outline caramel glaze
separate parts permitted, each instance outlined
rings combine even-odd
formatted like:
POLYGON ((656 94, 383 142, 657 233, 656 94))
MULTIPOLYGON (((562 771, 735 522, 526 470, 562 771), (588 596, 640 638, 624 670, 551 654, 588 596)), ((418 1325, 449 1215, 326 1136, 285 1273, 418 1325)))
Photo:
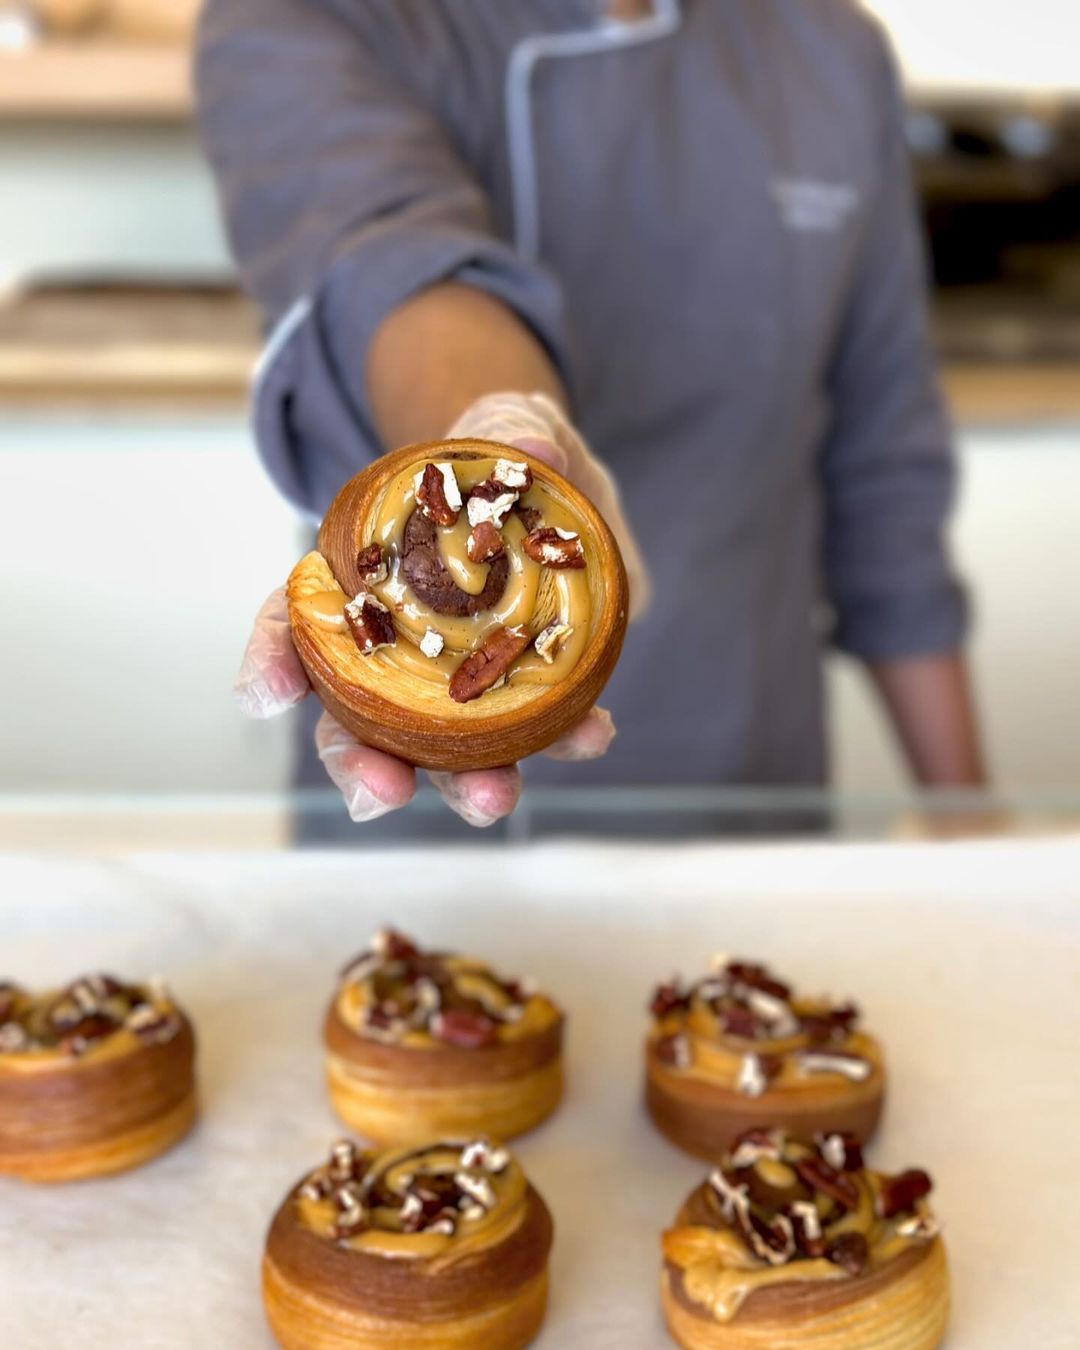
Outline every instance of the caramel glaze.
POLYGON ((870 1295, 918 1265, 939 1240, 938 1227, 926 1200, 933 1184, 924 1172, 910 1171, 894 1177, 866 1170, 857 1142, 835 1134, 813 1145, 773 1131, 755 1130, 744 1135, 707 1181, 691 1192, 662 1241, 667 1286, 679 1304, 705 1321, 722 1323, 830 1311, 870 1295))
MULTIPOLYGON (((934 1243, 903 1251, 882 1267, 851 1279, 819 1282, 793 1280, 753 1290, 739 1309, 739 1323, 806 1319, 837 1310, 862 1299, 879 1296, 886 1288, 932 1256, 934 1243)), ((672 1297, 690 1314, 704 1322, 714 1321, 686 1292, 683 1272, 671 1262, 664 1262, 672 1297)))
POLYGON ((390 1257, 328 1240, 303 1222, 301 1213, 303 1178, 292 1190, 272 1220, 265 1253, 284 1278, 325 1301, 356 1311, 401 1321, 453 1319, 491 1300, 494 1294, 505 1300, 544 1271, 553 1241, 553 1222, 541 1196, 530 1186, 526 1187, 519 1220, 501 1240, 477 1250, 464 1243, 461 1259, 454 1259, 453 1249, 434 1258, 390 1257))
POLYGON ((148 1124, 176 1108, 194 1092, 195 1037, 190 1022, 180 1013, 181 1025, 174 1037, 164 1044, 131 1044, 124 1052, 81 1061, 58 1057, 28 1073, 13 1065, 0 1065, 0 1172, 5 1154, 46 1154, 109 1139, 148 1124))

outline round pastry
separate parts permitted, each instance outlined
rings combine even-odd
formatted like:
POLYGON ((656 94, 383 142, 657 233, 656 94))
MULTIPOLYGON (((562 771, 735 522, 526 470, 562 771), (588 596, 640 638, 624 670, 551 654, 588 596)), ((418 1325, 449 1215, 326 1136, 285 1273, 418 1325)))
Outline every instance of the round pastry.
POLYGON ((547 1207, 507 1151, 481 1139, 470 1142, 430 1142, 417 1147, 365 1153, 346 1140, 334 1146, 329 1161, 297 1183, 276 1213, 269 1231, 263 1265, 263 1296, 271 1329, 283 1350, 395 1350, 406 1345, 413 1350, 516 1350, 527 1345, 539 1331, 545 1315, 553 1226, 547 1207))
POLYGON ((779 1131, 758 1130, 745 1133, 707 1181, 690 1194, 662 1242, 661 1296, 666 1320, 675 1342, 689 1350, 857 1350, 933 1350, 943 1341, 949 1310, 949 1279, 944 1246, 926 1199, 932 1184, 925 1172, 913 1170, 892 1177, 864 1169, 859 1143, 850 1136, 826 1135, 815 1144, 795 1140, 779 1131))
POLYGON ((133 1168, 168 1150, 190 1130, 197 1113, 194 1067, 195 1043, 190 1023, 162 986, 127 985, 105 974, 81 978, 62 990, 34 996, 9 983, 0 983, 0 1172, 33 1181, 60 1182, 114 1173, 133 1168))
POLYGON ((429 769, 468 770, 512 763, 553 743, 586 715, 604 687, 619 655, 627 621, 628 592, 624 567, 613 535, 590 502, 555 471, 520 452, 491 442, 462 440, 411 446, 380 458, 346 484, 330 506, 319 533, 318 549, 299 561, 288 581, 288 609, 294 644, 322 704, 359 740, 429 769))
POLYGON ((867 1142, 877 1128, 884 1104, 885 1072, 882 1050, 873 1038, 857 1029, 859 1014, 854 1004, 800 996, 761 965, 715 957, 708 975, 687 987, 675 980, 658 987, 650 1005, 653 1021, 646 1043, 646 1105, 656 1125, 675 1145, 699 1157, 717 1161, 740 1132, 757 1125, 777 1126, 805 1136, 839 1130, 867 1142))
POLYGON ((506 1140, 532 1129, 556 1109, 562 1094, 562 1014, 555 1004, 526 982, 504 979, 475 958, 419 950, 410 940, 392 931, 383 931, 343 970, 324 1025, 329 1093, 338 1116, 351 1128, 370 1139, 387 1143, 411 1143, 433 1137, 484 1133, 506 1140))

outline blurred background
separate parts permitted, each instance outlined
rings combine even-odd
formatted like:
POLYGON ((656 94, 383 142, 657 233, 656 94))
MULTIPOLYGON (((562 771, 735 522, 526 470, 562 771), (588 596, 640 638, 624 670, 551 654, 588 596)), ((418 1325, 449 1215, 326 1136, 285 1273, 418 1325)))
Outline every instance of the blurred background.
MULTIPOLYGON (((261 341, 255 314, 235 288, 210 180, 192 126, 187 57, 196 0, 0 0, 0 601, 4 639, 0 791, 246 791, 287 785, 294 737, 288 724, 248 725, 235 712, 229 691, 253 609, 296 559, 302 527, 266 482, 251 449, 245 400, 261 341)), ((1007 788, 1052 790, 1080 780, 1075 696, 1080 661, 1080 121, 1076 0, 1030 0, 1022 9, 993 0, 876 0, 901 54, 910 95, 909 135, 932 249, 938 338, 963 454, 964 490, 955 526, 957 554, 978 601, 974 655, 994 777, 1007 788)), ((850 791, 888 790, 903 779, 899 759, 859 678, 838 659, 830 670, 837 783, 850 791)))

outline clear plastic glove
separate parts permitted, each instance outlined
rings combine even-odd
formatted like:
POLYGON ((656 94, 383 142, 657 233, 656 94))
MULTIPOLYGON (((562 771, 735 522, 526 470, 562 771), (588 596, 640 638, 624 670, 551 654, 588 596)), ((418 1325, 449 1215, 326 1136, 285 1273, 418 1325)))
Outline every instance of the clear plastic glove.
MULTIPOLYGON (((484 397, 473 404, 451 429, 448 436, 493 439, 530 453, 560 471, 592 499, 615 533, 626 563, 630 586, 632 618, 640 615, 648 601, 649 582, 641 556, 619 505, 617 489, 609 473, 592 455, 552 401, 542 395, 499 394, 484 397)), ((316 748, 331 780, 341 792, 351 819, 357 823, 373 820, 410 802, 416 787, 416 768, 393 756, 358 742, 325 711, 316 726, 316 748)), ((259 609, 234 689, 241 710, 251 718, 272 718, 299 704, 312 691, 291 639, 284 588, 277 589, 259 609)), ((513 812, 521 792, 521 775, 516 765, 458 773, 430 772, 430 779, 449 807, 471 825, 482 828, 513 812)), ((594 707, 583 721, 543 753, 562 761, 582 761, 602 756, 616 735, 610 713, 594 707)))

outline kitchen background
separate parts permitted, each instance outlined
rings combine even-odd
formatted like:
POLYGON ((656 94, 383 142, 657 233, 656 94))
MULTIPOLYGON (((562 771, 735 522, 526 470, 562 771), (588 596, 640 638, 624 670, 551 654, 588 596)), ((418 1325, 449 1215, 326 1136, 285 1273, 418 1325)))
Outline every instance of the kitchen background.
MULTIPOLYGON (((0 699, 0 792, 238 790, 284 787, 290 770, 291 727, 245 724, 231 705, 230 686, 253 610, 297 556, 300 526, 262 478, 247 435, 245 393, 261 339, 252 312, 236 294, 210 183, 191 124, 186 45, 192 0, 0 0, 0 699)), ((911 96, 910 138, 933 245, 939 337, 963 454, 964 492, 956 524, 957 553, 979 599, 975 657, 996 778, 1011 789, 1049 789, 1077 783, 1080 752, 1076 697, 1080 652, 1080 93, 1075 0, 1030 0, 1022 9, 991 0, 876 0, 901 52, 911 96)), ((831 669, 837 782, 846 789, 887 789, 902 781, 898 758, 856 673, 838 660, 831 669)))

